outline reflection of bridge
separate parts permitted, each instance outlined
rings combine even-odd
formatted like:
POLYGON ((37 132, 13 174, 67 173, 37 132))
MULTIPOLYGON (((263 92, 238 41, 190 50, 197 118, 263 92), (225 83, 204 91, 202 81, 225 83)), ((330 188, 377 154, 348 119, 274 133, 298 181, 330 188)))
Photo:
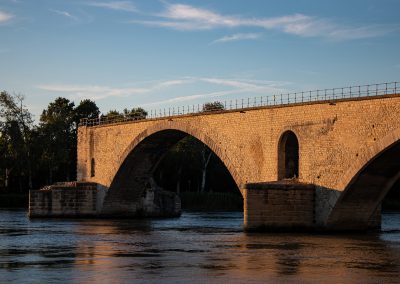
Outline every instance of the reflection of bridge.
POLYGON ((101 214, 134 215, 136 202, 152 179, 152 173, 165 153, 182 138, 191 135, 203 142, 223 161, 241 191, 244 199, 245 226, 250 229, 262 226, 271 227, 321 227, 331 229, 366 229, 380 224, 379 214, 381 201, 400 176, 400 99, 396 83, 287 95, 247 105, 225 104, 229 110, 172 115, 137 121, 85 121, 78 131, 78 180, 98 183, 108 190, 101 210, 101 214))

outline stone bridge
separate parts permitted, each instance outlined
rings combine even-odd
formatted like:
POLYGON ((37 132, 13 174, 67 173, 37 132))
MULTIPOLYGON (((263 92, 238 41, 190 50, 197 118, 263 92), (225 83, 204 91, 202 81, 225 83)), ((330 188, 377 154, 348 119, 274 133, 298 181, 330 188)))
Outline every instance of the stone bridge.
POLYGON ((395 93, 335 99, 322 99, 315 101, 251 107, 229 110, 206 112, 133 121, 123 121, 106 124, 80 126, 78 130, 78 152, 77 171, 78 181, 97 183, 107 190, 100 214, 130 216, 136 214, 135 202, 143 195, 144 189, 153 186, 152 174, 165 153, 183 137, 190 135, 205 143, 223 162, 243 195, 244 203, 244 226, 249 229, 264 227, 307 227, 340 230, 373 228, 380 225, 380 205, 386 194, 400 177, 400 95, 395 93))

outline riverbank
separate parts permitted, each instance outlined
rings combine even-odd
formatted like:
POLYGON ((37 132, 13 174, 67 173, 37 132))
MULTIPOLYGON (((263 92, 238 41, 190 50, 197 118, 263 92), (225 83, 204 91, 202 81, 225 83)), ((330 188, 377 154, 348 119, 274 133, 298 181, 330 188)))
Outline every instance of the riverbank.
POLYGON ((215 192, 207 192, 203 193, 197 192, 183 192, 180 194, 182 207, 183 210, 196 211, 243 211, 243 199, 241 195, 229 193, 215 192))
POLYGON ((0 192, 0 208, 28 208, 29 202, 29 194, 27 193, 6 192, 5 192, 0 192))

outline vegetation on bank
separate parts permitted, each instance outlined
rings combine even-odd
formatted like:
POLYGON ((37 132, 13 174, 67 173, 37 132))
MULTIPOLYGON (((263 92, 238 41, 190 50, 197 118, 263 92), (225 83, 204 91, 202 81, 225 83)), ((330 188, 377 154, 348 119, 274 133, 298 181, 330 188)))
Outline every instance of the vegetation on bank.
MULTIPOLYGON (((77 105, 68 99, 60 97, 49 103, 46 109, 42 111, 38 124, 34 123, 33 116, 25 105, 23 96, 11 94, 4 91, 0 93, 0 190, 15 193, 26 193, 30 189, 37 189, 49 184, 60 181, 76 180, 77 132, 79 121, 83 118, 98 118, 100 114, 99 109, 93 100, 83 100, 77 105)), ((147 114, 142 108, 134 108, 130 110, 126 109, 121 113, 113 110, 105 115, 133 115, 139 119, 145 118, 147 114)))
POLYGON ((0 208, 23 208, 27 209, 29 204, 29 194, 27 193, 6 192, 0 192, 0 208))

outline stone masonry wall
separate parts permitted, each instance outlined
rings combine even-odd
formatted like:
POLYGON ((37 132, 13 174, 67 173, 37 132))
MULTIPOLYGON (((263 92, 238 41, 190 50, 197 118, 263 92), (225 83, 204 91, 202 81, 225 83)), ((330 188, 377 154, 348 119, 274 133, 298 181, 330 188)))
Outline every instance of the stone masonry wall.
POLYGON ((221 159, 232 173, 240 188, 246 183, 264 181, 276 181, 278 173, 278 144, 281 134, 288 130, 295 132, 299 142, 299 182, 315 184, 324 188, 342 191, 344 187, 338 187, 341 183, 339 179, 358 159, 364 149, 379 143, 380 139, 400 127, 400 121, 397 115, 400 111, 400 96, 395 95, 383 98, 341 101, 332 104, 328 102, 294 105, 283 107, 269 107, 247 110, 243 113, 236 111, 177 117, 166 119, 147 120, 94 127, 80 127, 78 131, 78 180, 96 182, 108 187, 132 145, 139 142, 148 136, 160 130, 173 129, 185 131, 206 143, 221 159), (90 177, 91 158, 95 159, 95 175, 90 177))
POLYGON ((313 229, 315 226, 314 203, 315 203, 314 186, 303 184, 278 183, 274 182, 268 183, 248 184, 245 189, 244 212, 244 226, 246 230, 284 230, 307 229, 313 229))
POLYGON ((40 190, 34 190, 30 191, 29 204, 29 217, 75 217, 96 216, 99 210, 99 204, 98 199, 101 198, 101 190, 94 184, 86 185, 77 187, 72 185, 64 186, 56 185, 40 190))

